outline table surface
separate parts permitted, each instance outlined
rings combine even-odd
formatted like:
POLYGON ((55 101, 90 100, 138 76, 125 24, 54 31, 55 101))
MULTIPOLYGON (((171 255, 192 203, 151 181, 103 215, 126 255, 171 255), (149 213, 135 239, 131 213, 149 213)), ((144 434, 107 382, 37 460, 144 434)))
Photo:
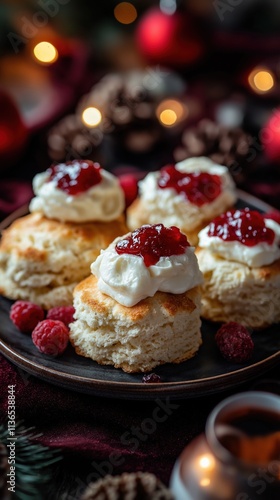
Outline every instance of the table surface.
POLYGON ((207 416, 219 401, 232 394, 247 390, 268 390, 280 394, 279 366, 253 381, 233 390, 200 398, 178 401, 167 398, 157 398, 152 401, 127 401, 95 397, 62 389, 41 381, 16 368, 0 355, 0 377, 2 381, 0 394, 1 412, 4 416, 7 404, 7 385, 16 384, 16 415, 18 420, 23 420, 25 427, 35 426, 35 433, 41 436, 35 440, 53 448, 60 448, 64 457, 62 463, 54 468, 54 480, 52 486, 56 496, 48 498, 60 498, 63 493, 79 498, 79 492, 88 482, 108 473, 117 474, 126 471, 146 470, 155 474, 167 485, 175 461, 183 449, 194 437, 203 432, 207 416), (159 413, 160 419, 155 418, 159 413))

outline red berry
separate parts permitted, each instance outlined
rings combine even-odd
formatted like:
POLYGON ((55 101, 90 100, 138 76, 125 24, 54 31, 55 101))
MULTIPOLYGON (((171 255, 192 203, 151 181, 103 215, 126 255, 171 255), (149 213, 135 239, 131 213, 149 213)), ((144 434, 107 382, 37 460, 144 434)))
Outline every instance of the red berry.
POLYGON ((65 350, 67 346, 69 338, 69 330, 63 322, 55 320, 47 319, 40 322, 32 332, 32 338, 33 342, 40 352, 47 355, 56 356, 62 354, 65 350))
POLYGON ((254 346, 251 336, 248 330, 242 325, 238 323, 234 322, 230 322, 223 325, 218 331, 215 336, 216 343, 221 353, 225 359, 238 363, 242 363, 248 361, 252 357, 254 346))
POLYGON ((74 321, 74 320, 73 316, 75 312, 75 310, 73 306, 61 306, 59 307, 55 307, 49 310, 46 317, 47 319, 58 320, 62 322, 68 327, 70 326, 68 325, 74 321))
POLYGON ((132 174, 122 174, 124 175, 120 175, 119 180, 121 186, 124 192, 125 196, 126 207, 130 206, 132 202, 136 199, 138 192, 138 183, 136 177, 132 174))
POLYGON ((27 333, 31 333, 38 323, 43 320, 45 315, 43 309, 39 305, 32 303, 28 301, 17 301, 11 306, 10 313, 10 318, 16 327, 22 332, 27 333))
POLYGON ((160 376, 154 373, 150 373, 152 374, 145 374, 142 379, 142 382, 145 383, 160 383, 161 381, 161 380, 160 376))

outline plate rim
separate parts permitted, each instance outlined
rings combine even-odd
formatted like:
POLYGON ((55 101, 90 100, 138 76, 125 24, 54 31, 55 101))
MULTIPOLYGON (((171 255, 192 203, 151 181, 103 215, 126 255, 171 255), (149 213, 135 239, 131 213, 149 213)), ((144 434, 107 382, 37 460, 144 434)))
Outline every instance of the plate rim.
MULTIPOLYGON (((82 376, 59 371, 58 369, 52 368, 42 365, 27 358, 22 354, 17 351, 0 338, 0 352, 8 359, 18 367, 23 369, 30 374, 46 381, 50 383, 80 392, 84 392, 99 396, 125 398, 129 396, 132 399, 150 399, 162 395, 170 397, 186 398, 210 394, 217 393, 237 385, 240 385, 252 379, 256 376, 261 368, 261 374, 277 365, 280 358, 280 350, 271 355, 266 358, 255 363, 226 373, 208 377, 178 381, 149 384, 144 384, 141 382, 134 382, 91 379, 82 376), (198 390, 202 387, 203 391, 198 390)), ((253 205, 263 212, 277 210, 275 208, 254 196, 242 190, 237 190, 238 199, 244 202, 253 205)), ((12 213, 0 223, 0 230, 7 228, 15 219, 28 213, 28 205, 24 205, 12 213)))
MULTIPOLYGON (((167 396, 178 396, 183 395, 184 391, 192 388, 195 390, 201 385, 208 390, 204 394, 217 393, 227 388, 232 387, 231 383, 233 378, 237 386, 248 381, 254 377, 255 372, 264 367, 268 370, 276 366, 280 357, 280 350, 266 358, 251 365, 249 365, 227 373, 203 378, 172 382, 166 382, 155 384, 144 384, 141 382, 127 382, 91 379, 77 375, 71 374, 41 365, 25 357, 17 352, 0 339, 0 349, 3 354, 20 368, 22 368, 32 375, 36 375, 39 378, 53 382, 46 376, 50 374, 55 378, 58 378, 62 386, 76 389, 76 383, 83 383, 86 388, 91 388, 92 385, 97 386, 97 390, 91 390, 92 394, 104 394, 104 389, 115 388, 126 389, 120 393, 125 397, 129 394, 133 394, 131 390, 138 392, 145 397, 145 393, 151 393, 150 396, 156 397, 168 388, 170 392, 167 396), (224 384, 215 387, 209 391, 213 382, 220 381, 224 384), (246 379, 241 378, 245 371, 246 379)), ((186 397, 195 395, 189 393, 184 396, 186 397)), ((198 397, 202 395, 201 391, 197 396, 198 397)), ((121 395, 116 390, 115 394, 121 395)))

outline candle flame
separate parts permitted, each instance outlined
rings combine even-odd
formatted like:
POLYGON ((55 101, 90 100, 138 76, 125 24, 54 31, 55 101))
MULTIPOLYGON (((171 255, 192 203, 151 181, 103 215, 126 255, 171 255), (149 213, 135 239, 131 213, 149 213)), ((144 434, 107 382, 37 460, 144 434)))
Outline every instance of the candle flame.
POLYGON ((200 468, 201 468, 205 470, 211 470, 213 469, 215 465, 215 461, 212 455, 208 454, 204 454, 206 455, 202 455, 199 459, 199 463, 198 461, 200 468))

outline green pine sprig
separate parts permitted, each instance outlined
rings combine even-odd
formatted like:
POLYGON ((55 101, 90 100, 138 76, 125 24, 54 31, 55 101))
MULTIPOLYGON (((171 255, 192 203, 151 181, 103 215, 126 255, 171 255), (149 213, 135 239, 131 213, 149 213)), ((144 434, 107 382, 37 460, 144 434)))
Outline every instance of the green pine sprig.
MULTIPOLYGON (((43 434, 35 434, 35 427, 25 428, 22 422, 17 422, 15 429, 16 444, 15 461, 15 474, 16 480, 15 493, 13 498, 20 500, 44 500, 46 497, 46 488, 51 482, 52 477, 51 466, 62 459, 59 449, 53 450, 38 443, 31 442, 43 434)), ((10 443, 8 431, 6 426, 2 424, 0 427, 0 441, 6 446, 10 443)))

